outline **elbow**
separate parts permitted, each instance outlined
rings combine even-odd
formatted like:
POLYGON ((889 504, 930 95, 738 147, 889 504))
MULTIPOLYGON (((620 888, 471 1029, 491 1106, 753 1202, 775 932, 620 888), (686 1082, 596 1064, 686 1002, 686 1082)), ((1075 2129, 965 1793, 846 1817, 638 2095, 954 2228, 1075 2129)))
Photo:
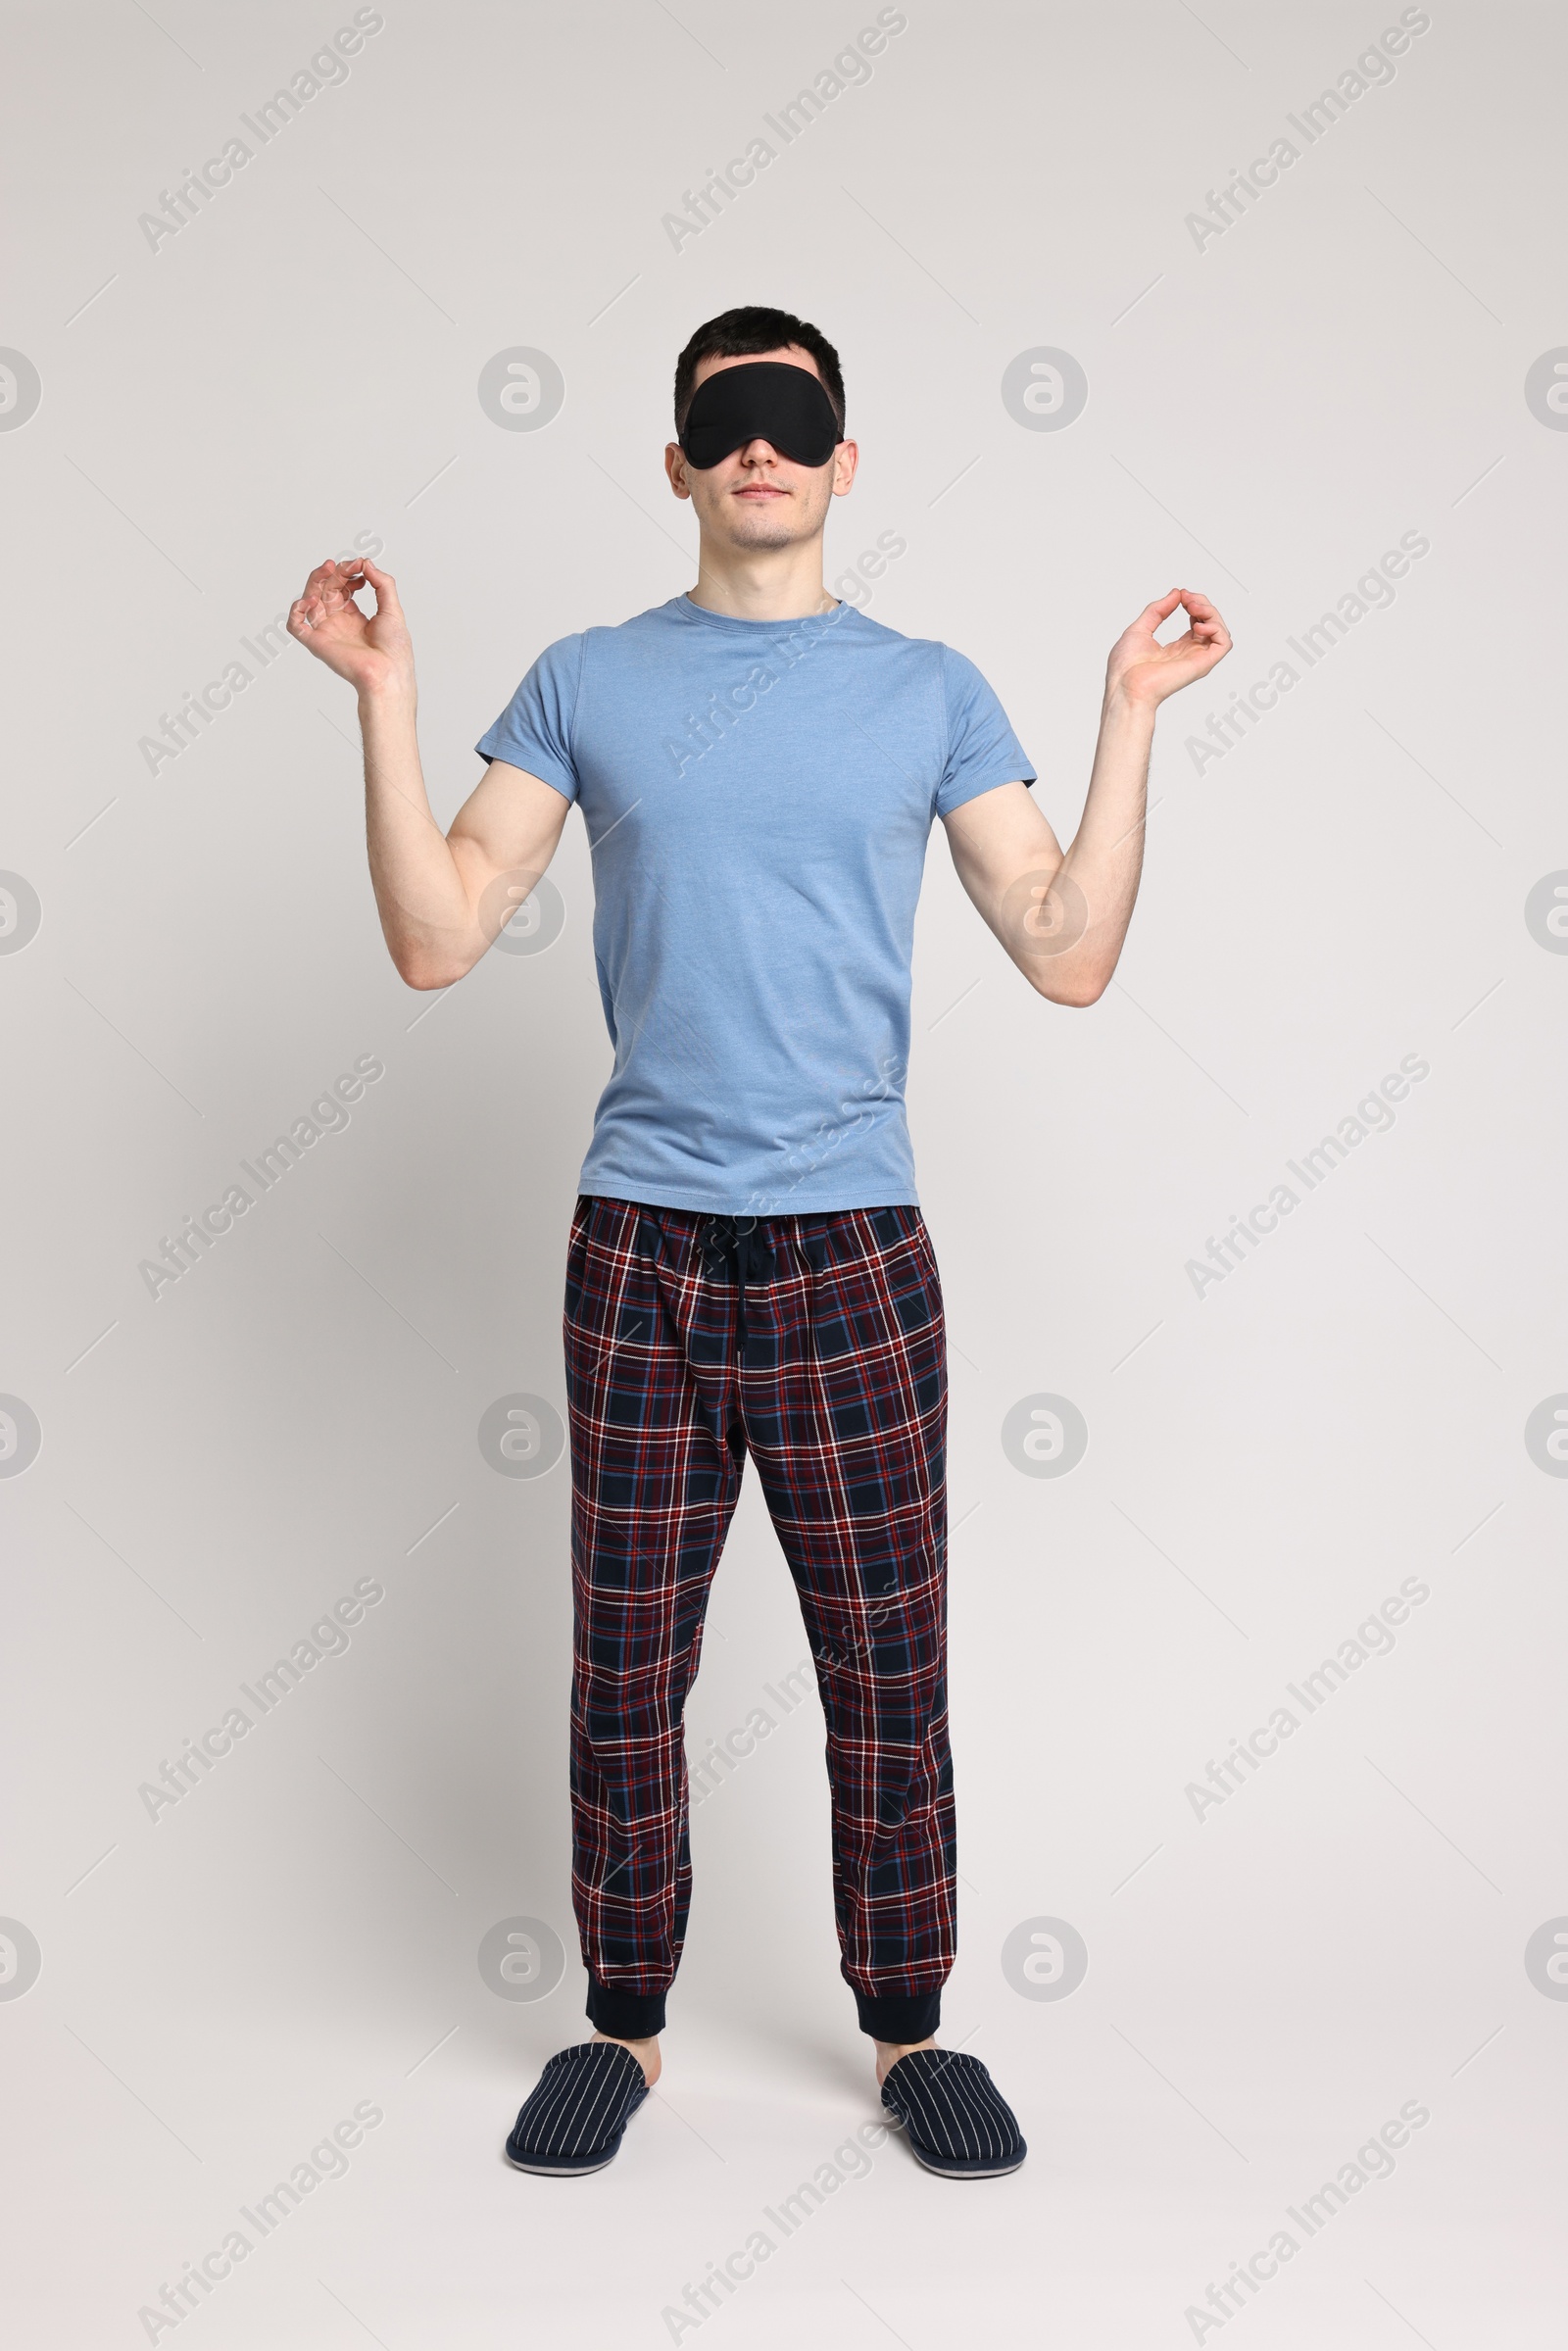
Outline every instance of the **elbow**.
POLYGON ((1103 996, 1112 975, 1107 971, 1032 976, 1037 993, 1051 1002, 1068 1008, 1089 1008, 1103 996))
POLYGON ((400 977, 408 987, 420 992, 429 992, 443 990, 465 976, 467 966, 433 958, 411 949, 399 953, 394 951, 392 959, 400 977))
POLYGON ((399 976, 406 986, 419 992, 434 992, 448 988, 466 975, 482 951, 482 942, 452 931, 388 922, 383 915, 382 932, 388 954, 399 976))

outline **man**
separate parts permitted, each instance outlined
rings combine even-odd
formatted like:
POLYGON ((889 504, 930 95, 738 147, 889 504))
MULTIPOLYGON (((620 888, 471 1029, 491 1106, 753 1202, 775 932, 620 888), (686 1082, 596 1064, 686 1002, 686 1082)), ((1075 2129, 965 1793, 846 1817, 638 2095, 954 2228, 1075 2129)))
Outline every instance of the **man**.
POLYGON ((1110 981, 1141 875, 1148 761, 1157 703, 1214 666, 1231 641, 1206 598, 1177 589, 1149 605, 1112 648, 1085 814, 1066 855, 1026 790, 1036 775, 981 673, 943 644, 905 638, 823 590, 823 526, 857 473, 838 355, 816 328, 781 311, 734 309, 698 329, 678 361, 667 480, 699 519, 698 585, 631 620, 552 643, 477 749, 490 763, 444 838, 430 813, 419 764, 412 648, 392 578, 371 563, 318 565, 290 612, 289 631, 356 688, 365 748, 369 863, 386 943, 410 986, 445 989, 469 970, 545 871, 576 800, 593 848, 596 968, 615 1063, 599 1104, 569 1236, 564 1330, 573 1483, 572 1884, 596 2036, 550 2059, 507 2144, 521 2169, 563 2175, 602 2168, 660 2071, 659 2036, 684 1935, 690 1883, 683 1706, 698 1664, 707 1593, 751 1453, 801 1599, 827 1724, 836 1914, 843 1959, 888 2109, 925 2167, 951 2177, 995 2177, 1022 2163, 1025 2142, 984 2064, 934 2042, 955 1942, 955 1846, 946 1702, 945 1348, 940 1275, 918 1203, 905 1112, 913 921, 929 829, 941 817, 963 887, 1021 972, 1052 1003, 1088 1006, 1110 981), (1153 633, 1181 605, 1190 628, 1165 647, 1153 633))

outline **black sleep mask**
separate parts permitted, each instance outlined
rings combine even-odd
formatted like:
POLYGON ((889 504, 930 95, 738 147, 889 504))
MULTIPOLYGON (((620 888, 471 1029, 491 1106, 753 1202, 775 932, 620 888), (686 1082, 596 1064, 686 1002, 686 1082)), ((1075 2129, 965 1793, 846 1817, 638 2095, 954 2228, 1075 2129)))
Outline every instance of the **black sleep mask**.
POLYGON ((818 376, 791 364, 763 361, 719 369, 705 379, 694 396, 678 442, 690 465, 707 470, 754 438, 764 438, 783 456, 803 465, 817 467, 829 461, 842 436, 830 400, 818 376))

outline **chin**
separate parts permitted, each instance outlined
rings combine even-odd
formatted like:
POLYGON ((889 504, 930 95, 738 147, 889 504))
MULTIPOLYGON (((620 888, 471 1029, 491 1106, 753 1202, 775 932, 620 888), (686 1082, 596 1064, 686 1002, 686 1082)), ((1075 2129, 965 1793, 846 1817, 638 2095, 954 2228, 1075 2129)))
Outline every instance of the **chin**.
POLYGON ((808 502, 796 495, 778 497, 760 505, 741 502, 721 492, 699 515, 705 527, 712 531, 716 539, 740 551, 768 551, 786 548, 811 536, 814 527, 808 502))

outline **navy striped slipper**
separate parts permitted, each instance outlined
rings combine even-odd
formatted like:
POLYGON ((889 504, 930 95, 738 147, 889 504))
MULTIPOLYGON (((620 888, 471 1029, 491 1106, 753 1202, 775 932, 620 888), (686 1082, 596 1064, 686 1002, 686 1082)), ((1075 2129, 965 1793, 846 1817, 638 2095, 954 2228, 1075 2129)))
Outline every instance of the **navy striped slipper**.
POLYGON ((1028 2151, 1013 2114, 997 2089, 984 2063, 969 2054, 935 2049, 909 2051, 890 2068, 882 2087, 882 2102, 889 2115, 904 2128, 912 2154, 925 2169, 948 2178, 994 2178, 1019 2169, 1028 2151))
POLYGON ((506 2156, 514 2167, 547 2177, 585 2174, 606 2167, 618 2151, 626 2123, 650 2094, 642 2063, 620 2043, 606 2041, 577 2043, 559 2052, 547 2061, 538 2084, 523 2105, 506 2144, 506 2156))

